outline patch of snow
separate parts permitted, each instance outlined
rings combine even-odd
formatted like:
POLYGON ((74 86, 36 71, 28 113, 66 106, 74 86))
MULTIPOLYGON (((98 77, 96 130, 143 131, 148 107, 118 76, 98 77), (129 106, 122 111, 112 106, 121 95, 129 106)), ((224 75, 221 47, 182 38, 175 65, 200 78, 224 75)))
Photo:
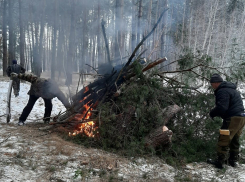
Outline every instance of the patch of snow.
MULTIPOLYGON (((58 146, 57 141, 48 135, 42 136, 35 136, 31 134, 25 137, 19 134, 19 126, 17 126, 18 119, 29 98, 28 91, 31 85, 27 83, 20 83, 20 93, 18 97, 12 97, 11 102, 11 119, 9 124, 6 124, 6 117, 0 117, 0 168, 0 181, 8 182, 17 181, 35 182, 36 181, 60 181, 73 182, 85 180, 93 182, 100 181, 101 178, 99 172, 103 170, 108 170, 110 174, 113 170, 116 177, 125 181, 167 181, 171 182, 178 181, 176 177, 183 173, 188 176, 190 180, 205 181, 220 181, 224 182, 237 181, 245 181, 245 165, 241 164, 238 168, 233 168, 229 166, 225 166, 226 170, 223 172, 206 163, 192 163, 187 165, 181 170, 170 166, 164 163, 164 161, 157 158, 151 158, 151 161, 144 158, 132 159, 124 159, 114 154, 107 153, 97 149, 87 149, 80 146, 71 146, 73 150, 66 152, 61 152, 69 147, 65 145, 58 146), (75 174, 80 170, 94 171, 96 174, 92 172, 87 173, 85 177, 80 175, 75 178, 75 174), (112 169, 107 166, 113 165, 112 169), (40 137, 47 137, 41 140, 40 137)), ((42 119, 44 114, 44 104, 41 97, 34 106, 26 122, 28 124, 25 126, 28 135, 28 125, 35 123, 43 123, 42 119)), ((8 81, 0 81, 0 116, 5 115, 7 103, 8 81)), ((56 98, 52 100, 53 108, 51 116, 55 116, 61 112, 65 111, 65 108, 59 100, 56 98)))
MULTIPOLYGON (((30 88, 30 84, 28 82, 26 83, 20 83, 20 89, 19 96, 15 97, 12 89, 11 102, 11 118, 10 122, 17 123, 18 123, 18 119, 27 103, 29 98, 28 92, 30 88)), ((44 106, 44 102, 42 98, 39 98, 36 102, 31 112, 26 121, 26 123, 33 122, 43 122, 42 118, 44 117, 44 112, 45 108, 44 106)), ((0 116, 4 115, 6 113, 7 101, 7 96, 9 85, 9 81, 4 81, 0 82, 0 101, 1 99, 0 106, 0 116)), ((53 107, 51 115, 51 117, 55 116, 59 114, 59 112, 64 112, 65 108, 61 102, 56 98, 54 98, 53 100, 52 98, 53 107)))

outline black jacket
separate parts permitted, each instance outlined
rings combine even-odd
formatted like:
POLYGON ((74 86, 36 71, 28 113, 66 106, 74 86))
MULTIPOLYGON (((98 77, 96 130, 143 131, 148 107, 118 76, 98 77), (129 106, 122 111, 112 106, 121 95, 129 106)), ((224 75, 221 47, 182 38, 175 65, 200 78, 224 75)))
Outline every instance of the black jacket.
POLYGON ((8 76, 9 77, 11 76, 9 75, 13 72, 18 74, 21 73, 25 73, 25 69, 21 66, 18 64, 14 64, 10 66, 8 66, 8 67, 6 71, 6 72, 8 76))
POLYGON ((222 118, 222 119, 226 119, 231 117, 234 116, 240 116, 242 115, 240 114, 244 112, 244 108, 242 99, 239 92, 236 89, 236 85, 230 82, 225 82, 224 80, 214 92, 215 98, 216 96, 216 102, 215 100, 216 107, 214 108, 210 111, 210 115, 212 118, 218 116, 222 118))

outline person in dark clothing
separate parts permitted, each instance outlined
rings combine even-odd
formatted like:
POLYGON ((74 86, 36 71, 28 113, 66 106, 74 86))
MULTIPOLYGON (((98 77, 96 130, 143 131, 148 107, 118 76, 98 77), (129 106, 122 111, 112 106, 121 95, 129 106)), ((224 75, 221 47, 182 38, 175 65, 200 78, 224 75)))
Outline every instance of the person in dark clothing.
POLYGON ((50 117, 52 109, 52 99, 56 97, 61 101, 66 108, 70 108, 70 104, 68 100, 58 86, 53 80, 49 79, 40 78, 35 75, 31 74, 19 74, 11 73, 12 77, 17 77, 20 79, 27 81, 31 83, 31 87, 28 93, 30 95, 29 98, 28 102, 19 118, 19 122, 18 125, 24 125, 24 124, 32 109, 35 103, 39 97, 43 98, 45 105, 44 122, 47 123, 50 121, 50 117))
POLYGON ((223 123, 220 129, 220 133, 217 145, 217 159, 213 160, 214 159, 208 159, 207 162, 214 165, 216 167, 222 169, 225 162, 228 160, 229 165, 233 167, 238 167, 239 147, 240 147, 239 140, 245 123, 244 110, 243 102, 240 93, 236 90, 237 86, 234 83, 223 81, 222 77, 218 74, 212 74, 210 81, 211 85, 214 89, 215 101, 215 106, 209 113, 211 118, 217 117, 221 117, 223 119, 223 123))
MULTIPOLYGON (((17 74, 21 73, 25 73, 25 69, 20 65, 16 63, 18 62, 16 60, 12 60, 12 65, 8 66, 7 70, 6 71, 8 77, 11 77, 11 74, 12 72, 17 74)), ((20 87, 20 79, 16 78, 12 78, 13 82, 12 86, 13 88, 15 97, 17 97, 19 95, 20 87)))

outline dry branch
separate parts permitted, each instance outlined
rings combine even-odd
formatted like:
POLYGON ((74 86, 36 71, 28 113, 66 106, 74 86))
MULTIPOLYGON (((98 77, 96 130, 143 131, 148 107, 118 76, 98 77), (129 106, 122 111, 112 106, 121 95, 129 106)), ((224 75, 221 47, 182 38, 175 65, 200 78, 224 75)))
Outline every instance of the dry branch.
POLYGON ((11 96, 12 88, 13 80, 10 80, 9 85, 7 97, 7 107, 6 111, 7 119, 7 123, 9 123, 11 118, 11 96))

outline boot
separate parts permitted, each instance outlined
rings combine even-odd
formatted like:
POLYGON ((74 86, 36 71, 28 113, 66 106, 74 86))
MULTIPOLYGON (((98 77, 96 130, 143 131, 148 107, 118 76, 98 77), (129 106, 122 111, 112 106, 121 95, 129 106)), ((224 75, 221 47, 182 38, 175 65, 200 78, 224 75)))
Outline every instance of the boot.
POLYGON ((229 165, 236 168, 237 167, 239 166, 238 159, 239 161, 239 153, 235 152, 230 152, 230 156, 228 160, 229 165))
POLYGON ((221 160, 217 159, 207 159, 207 163, 214 165, 215 167, 219 169, 223 169, 223 164, 225 163, 221 160))
POLYGON ((25 121, 23 121, 19 120, 18 125, 21 126, 25 125, 25 121))
POLYGON ((50 122, 50 117, 47 117, 43 119, 44 123, 47 124, 50 122))

